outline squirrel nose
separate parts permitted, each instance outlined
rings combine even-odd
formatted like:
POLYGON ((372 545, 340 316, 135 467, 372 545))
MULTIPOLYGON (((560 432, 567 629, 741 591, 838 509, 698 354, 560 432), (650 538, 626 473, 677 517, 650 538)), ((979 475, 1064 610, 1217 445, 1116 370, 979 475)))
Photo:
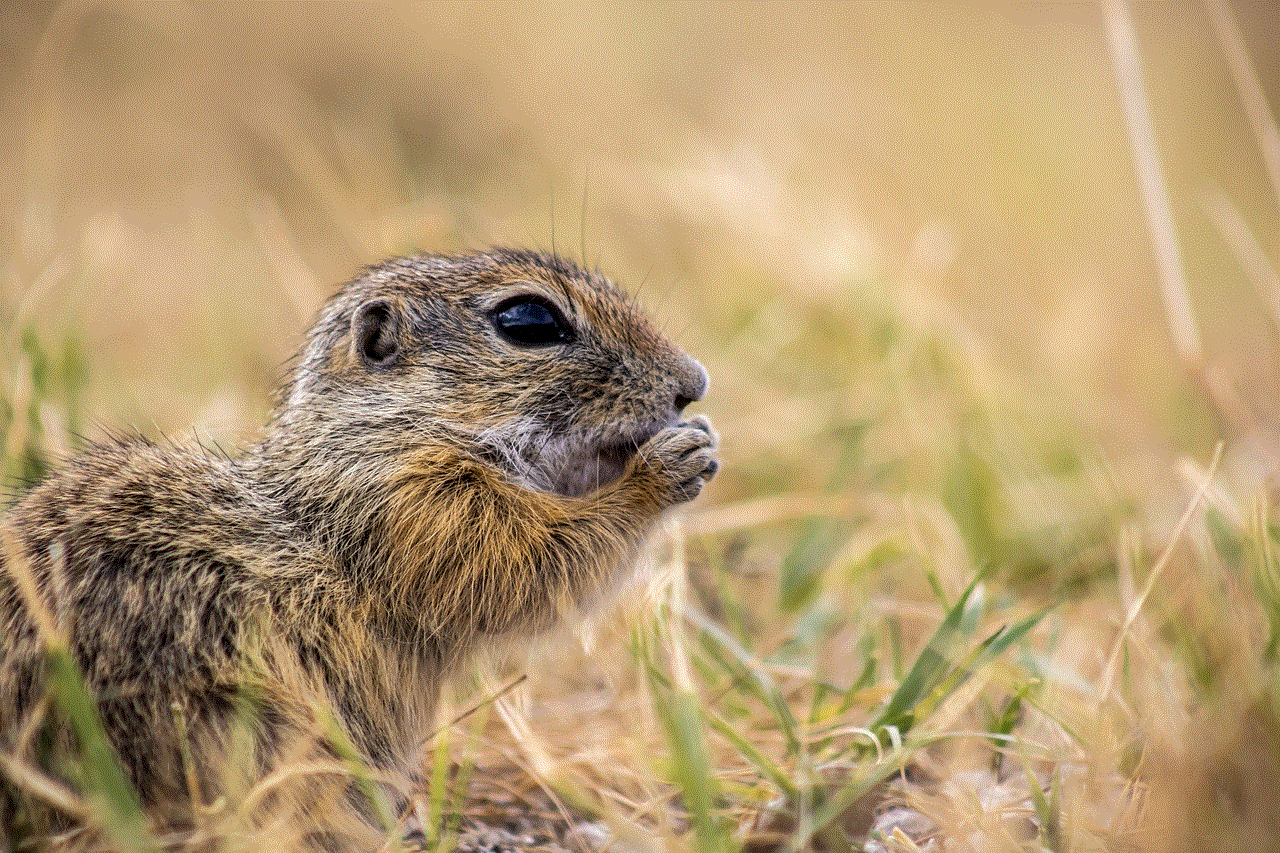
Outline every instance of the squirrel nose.
POLYGON ((677 413, 681 412, 691 403, 701 399, 706 393, 708 386, 708 377, 704 368, 696 361, 689 359, 681 376, 674 402, 677 413))

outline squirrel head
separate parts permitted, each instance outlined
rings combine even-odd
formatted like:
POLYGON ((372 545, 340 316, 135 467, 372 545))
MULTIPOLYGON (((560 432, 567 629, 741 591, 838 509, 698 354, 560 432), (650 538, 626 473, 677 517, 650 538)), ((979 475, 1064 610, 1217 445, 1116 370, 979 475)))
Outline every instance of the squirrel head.
POLYGON ((439 440, 467 445, 534 489, 581 497, 619 477, 638 447, 660 430, 676 422, 685 406, 702 397, 708 384, 704 368, 660 335, 629 296, 605 278, 553 255, 502 249, 467 255, 430 255, 391 260, 369 268, 332 298, 310 330, 293 376, 285 385, 276 417, 276 434, 303 432, 318 441, 329 431, 365 456, 391 455, 424 442, 439 440))

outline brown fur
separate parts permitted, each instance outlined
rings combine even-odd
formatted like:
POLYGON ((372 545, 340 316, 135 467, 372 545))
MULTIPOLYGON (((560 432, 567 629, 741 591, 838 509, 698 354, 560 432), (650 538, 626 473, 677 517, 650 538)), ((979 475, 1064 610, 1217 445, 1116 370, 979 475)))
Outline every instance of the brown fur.
MULTIPOLYGON (((198 805, 243 792, 286 761, 332 762, 349 744, 366 763, 390 774, 405 774, 430 726, 441 677, 484 638, 536 632, 594 601, 627 572, 660 514, 695 497, 715 471, 715 437, 705 419, 680 420, 680 410, 706 390, 703 369, 658 335, 626 296, 607 281, 552 256, 497 249, 480 255, 414 257, 376 265, 337 294, 319 314, 261 443, 240 459, 132 439, 93 447, 30 493, 2 522, 12 548, 0 573, 0 748, 58 774, 60 756, 38 753, 29 720, 38 711, 59 749, 75 750, 55 707, 43 706, 45 642, 18 575, 27 571, 96 697, 103 722, 142 801, 160 826, 187 830, 203 821, 198 805), (543 347, 516 346, 496 331, 490 314, 504 298, 533 293, 557 307, 575 332, 572 342, 543 347), (230 755, 246 740, 253 760, 248 771, 230 755)), ((323 783, 318 772, 250 799, 311 822, 334 848, 342 831, 323 823, 321 802, 352 800, 349 781, 323 783)), ((9 787, 9 820, 21 812, 42 834, 69 825, 17 785, 9 787)))

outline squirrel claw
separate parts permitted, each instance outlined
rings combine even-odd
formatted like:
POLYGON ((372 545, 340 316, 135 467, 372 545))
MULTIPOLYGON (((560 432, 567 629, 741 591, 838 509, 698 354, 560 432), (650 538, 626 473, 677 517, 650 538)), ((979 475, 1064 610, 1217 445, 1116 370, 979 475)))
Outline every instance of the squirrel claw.
POLYGON ((661 431, 641 447, 636 457, 639 463, 637 473, 654 479, 668 506, 692 501, 720 468, 714 453, 718 445, 718 437, 706 416, 698 415, 661 431))

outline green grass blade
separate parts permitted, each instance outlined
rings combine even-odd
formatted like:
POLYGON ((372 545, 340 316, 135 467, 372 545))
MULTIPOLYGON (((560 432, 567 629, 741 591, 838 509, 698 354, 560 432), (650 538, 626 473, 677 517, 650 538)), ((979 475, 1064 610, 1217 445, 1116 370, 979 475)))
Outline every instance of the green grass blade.
POLYGON ((681 791, 693 830, 698 850, 704 853, 731 853, 729 834, 715 813, 715 805, 720 798, 702 735, 702 718, 697 695, 687 692, 668 689, 655 679, 653 667, 647 667, 650 677, 650 686, 656 710, 665 730, 672 750, 671 773, 674 781, 681 791))
POLYGON ((725 738, 749 761, 785 795, 791 800, 799 796, 799 789, 784 772, 734 729, 730 723, 718 715, 708 711, 705 716, 708 724, 725 738))
POLYGON ((1003 626, 972 649, 958 661, 953 662, 955 648, 972 636, 980 622, 985 602, 976 577, 949 611, 889 701, 870 727, 874 731, 896 727, 903 735, 934 710, 978 669, 998 656, 1023 637, 1043 619, 1048 610, 1038 612, 1010 626, 1003 626))
POLYGON ((54 704, 66 718, 78 738, 81 751, 79 766, 87 800, 98 814, 102 829, 120 851, 135 853, 159 849, 148 831, 148 823, 132 786, 125 774, 115 750, 102 725, 94 699, 68 650, 61 644, 47 647, 47 667, 50 691, 54 704))
POLYGON ((813 812, 808 826, 789 837, 782 853, 798 853, 807 846, 811 838, 837 821, 858 800, 884 781, 900 771, 907 761, 913 748, 897 748, 883 760, 873 765, 867 775, 848 782, 833 793, 826 796, 813 812))
MULTIPOLYGON (((942 622, 871 727, 874 731, 893 724, 904 731, 908 730, 914 722, 911 712, 951 671, 948 654, 969 627, 976 623, 971 605, 981 574, 973 580, 946 614, 942 622)), ((983 597, 979 595, 975 597, 980 606, 983 597)))
POLYGON ((786 741, 789 754, 798 755, 801 751, 801 743, 798 734, 798 725, 791 707, 772 678, 760 670, 757 659, 722 628, 711 621, 691 611, 686 617, 714 644, 707 649, 717 647, 730 655, 737 667, 729 667, 729 661, 724 661, 725 668, 736 669, 742 685, 750 687, 755 693, 774 713, 786 741))

